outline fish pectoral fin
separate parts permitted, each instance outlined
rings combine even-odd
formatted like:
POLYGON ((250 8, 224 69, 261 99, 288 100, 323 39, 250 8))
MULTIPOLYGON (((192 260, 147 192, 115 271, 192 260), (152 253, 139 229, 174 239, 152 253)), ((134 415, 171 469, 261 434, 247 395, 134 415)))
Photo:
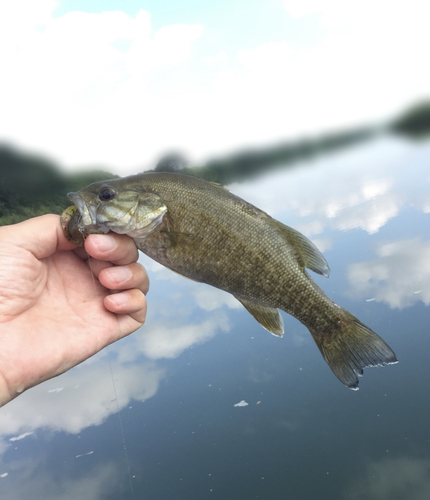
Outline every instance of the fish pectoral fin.
POLYGON ((297 231, 283 224, 279 223, 282 232, 287 240, 298 254, 304 266, 305 267, 323 276, 328 277, 330 273, 330 269, 324 257, 315 245, 306 237, 297 231))
POLYGON ((275 336, 282 337, 284 332, 283 320, 277 308, 273 308, 266 306, 253 302, 240 298, 236 297, 253 317, 267 330, 275 336))

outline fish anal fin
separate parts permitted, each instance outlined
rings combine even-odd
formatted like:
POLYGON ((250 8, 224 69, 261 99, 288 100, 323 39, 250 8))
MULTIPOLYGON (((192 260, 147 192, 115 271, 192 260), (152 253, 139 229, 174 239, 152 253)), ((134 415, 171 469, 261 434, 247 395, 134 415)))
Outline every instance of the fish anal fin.
POLYGON ((289 227, 279 223, 280 228, 286 239, 298 254, 304 266, 305 267, 323 276, 328 277, 330 273, 329 267, 324 257, 315 245, 306 237, 299 232, 289 227))
POLYGON ((273 308, 263 305, 244 299, 236 297, 253 317, 267 330, 274 335, 279 337, 283 337, 284 330, 282 318, 277 308, 273 308))

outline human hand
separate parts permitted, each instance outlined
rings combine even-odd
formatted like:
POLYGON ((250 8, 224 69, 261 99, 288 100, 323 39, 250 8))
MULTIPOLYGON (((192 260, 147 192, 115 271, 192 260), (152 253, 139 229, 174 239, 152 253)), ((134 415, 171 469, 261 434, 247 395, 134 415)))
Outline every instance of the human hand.
POLYGON ((67 241, 62 232, 59 215, 47 215, 28 220, 19 224, 0 227, 0 407, 28 388, 60 374, 75 366, 113 342, 133 332, 143 324, 146 314, 146 294, 149 287, 149 281, 145 269, 137 263, 138 251, 132 239, 124 235, 90 235, 86 240, 84 250, 67 241))

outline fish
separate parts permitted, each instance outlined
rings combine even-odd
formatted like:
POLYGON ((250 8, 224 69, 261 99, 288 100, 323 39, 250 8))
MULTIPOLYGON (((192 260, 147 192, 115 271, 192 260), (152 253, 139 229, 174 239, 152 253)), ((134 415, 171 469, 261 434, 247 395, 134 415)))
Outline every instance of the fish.
POLYGON ((308 328, 323 357, 336 377, 350 389, 357 390, 364 368, 397 363, 396 355, 384 340, 349 312, 330 299, 311 277, 307 269, 328 278, 330 270, 325 258, 313 243, 298 231, 281 223, 263 211, 232 193, 221 185, 178 173, 143 173, 136 175, 93 183, 79 191, 67 194, 78 210, 68 213, 68 223, 63 228, 67 233, 70 223, 71 232, 85 236, 93 232, 126 234, 132 238, 138 249, 159 263, 181 275, 197 282, 205 283, 232 294, 259 323, 264 328, 277 337, 283 337, 284 328, 279 309, 293 316, 308 328))

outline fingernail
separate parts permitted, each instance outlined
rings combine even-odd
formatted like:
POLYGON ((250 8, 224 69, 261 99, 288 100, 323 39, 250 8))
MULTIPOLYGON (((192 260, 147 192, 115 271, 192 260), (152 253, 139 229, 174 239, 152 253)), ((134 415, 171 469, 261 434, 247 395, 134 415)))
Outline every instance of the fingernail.
POLYGON ((117 283, 121 283, 130 279, 132 274, 129 268, 125 266, 121 266, 117 267, 106 268, 104 272, 108 275, 110 279, 117 283))
POLYGON ((97 250, 102 251, 108 251, 112 250, 116 247, 116 243, 114 237, 110 235, 91 235, 91 240, 92 244, 96 247, 97 250))
POLYGON ((129 298, 127 293, 115 293, 117 294, 113 294, 110 296, 110 300, 117 306, 120 306, 126 303, 129 299, 129 298))

